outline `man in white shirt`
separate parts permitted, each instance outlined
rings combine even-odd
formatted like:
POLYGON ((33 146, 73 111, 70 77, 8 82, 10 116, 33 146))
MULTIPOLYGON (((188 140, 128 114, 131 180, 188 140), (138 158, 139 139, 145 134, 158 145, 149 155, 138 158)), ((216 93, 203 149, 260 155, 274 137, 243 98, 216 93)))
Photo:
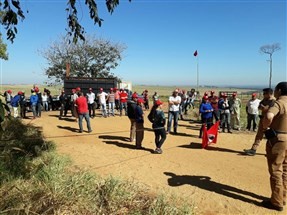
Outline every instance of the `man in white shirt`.
POLYGON ((106 103, 108 95, 107 93, 103 91, 103 88, 100 88, 100 92, 98 94, 99 102, 101 107, 102 113, 102 115, 106 118, 107 116, 106 103))
POLYGON ((254 94, 253 92, 252 97, 248 102, 246 106, 246 112, 248 116, 247 125, 247 130, 249 130, 250 132, 251 126, 252 121, 253 123, 253 131, 256 132, 257 130, 257 121, 259 110, 258 108, 261 100, 257 99, 256 96, 257 96, 255 92, 254 94))
POLYGON ((179 114, 179 110, 181 101, 181 97, 179 96, 178 95, 178 89, 174 90, 172 96, 170 96, 168 101, 169 105, 168 120, 167 129, 167 133, 169 133, 171 129, 172 118, 174 121, 173 125, 174 133, 175 134, 177 134, 177 130, 179 114))
POLYGON ((89 115, 92 119, 93 118, 95 117, 95 93, 93 93, 93 89, 91 88, 89 88, 89 92, 86 94, 88 102, 88 105, 89 115))

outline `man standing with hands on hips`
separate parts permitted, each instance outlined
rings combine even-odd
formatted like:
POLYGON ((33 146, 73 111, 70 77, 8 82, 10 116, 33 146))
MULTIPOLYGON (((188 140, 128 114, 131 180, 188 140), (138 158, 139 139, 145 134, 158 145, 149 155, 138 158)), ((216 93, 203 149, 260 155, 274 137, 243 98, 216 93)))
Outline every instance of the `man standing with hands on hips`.
POLYGON ((269 172, 270 176, 271 194, 271 198, 262 202, 262 206, 266 208, 279 211, 283 211, 283 207, 286 205, 287 185, 287 82, 279 82, 275 88, 274 95, 276 99, 274 106, 269 108, 267 112, 266 116, 263 120, 263 130, 265 130, 265 135, 267 139, 266 150, 266 154, 269 172))

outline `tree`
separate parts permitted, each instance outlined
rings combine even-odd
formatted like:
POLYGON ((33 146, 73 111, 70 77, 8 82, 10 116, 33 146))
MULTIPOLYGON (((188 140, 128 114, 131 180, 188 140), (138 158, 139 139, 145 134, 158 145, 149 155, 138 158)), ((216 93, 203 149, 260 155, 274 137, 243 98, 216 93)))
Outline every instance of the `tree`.
POLYGON ((122 44, 118 43, 113 43, 110 41, 102 39, 97 39, 94 37, 87 37, 85 41, 78 41, 78 43, 69 43, 67 37, 61 37, 59 40, 53 43, 47 48, 41 52, 42 55, 48 62, 49 67, 45 70, 45 75, 47 75, 49 80, 47 84, 57 84, 62 82, 66 75, 66 69, 68 64, 70 71, 70 76, 75 77, 107 78, 116 78, 119 80, 121 80, 110 71, 118 66, 118 62, 122 59, 122 54, 126 47, 122 44))
POLYGON ((2 36, 0 33, 0 59, 8 60, 7 46, 4 42, 3 44, 2 38, 2 36))
POLYGON ((280 50, 281 48, 279 43, 275 43, 271 45, 267 45, 261 46, 259 51, 262 53, 270 55, 269 56, 270 69, 269 80, 269 88, 271 88, 272 72, 272 56, 274 52, 280 50))
MULTIPOLYGON (((13 42, 16 36, 17 32, 17 27, 19 20, 23 21, 25 18, 25 14, 21 7, 20 0, 5 0, 0 2, 0 9, 4 14, 1 25, 2 24, 5 28, 7 36, 7 39, 13 42)), ((78 38, 84 41, 85 37, 84 36, 85 32, 84 27, 80 23, 78 19, 77 7, 82 7, 76 4, 81 0, 67 0, 67 6, 66 10, 67 12, 68 30, 68 35, 72 37, 73 42, 77 42, 78 38)), ((85 4, 89 10, 89 17, 93 20, 94 24, 101 26, 103 20, 99 16, 97 7, 96 0, 85 0, 85 4)), ((106 0, 106 6, 108 11, 112 14, 114 10, 119 4, 119 0, 106 0)), ((127 0, 130 1, 132 0, 127 0)))

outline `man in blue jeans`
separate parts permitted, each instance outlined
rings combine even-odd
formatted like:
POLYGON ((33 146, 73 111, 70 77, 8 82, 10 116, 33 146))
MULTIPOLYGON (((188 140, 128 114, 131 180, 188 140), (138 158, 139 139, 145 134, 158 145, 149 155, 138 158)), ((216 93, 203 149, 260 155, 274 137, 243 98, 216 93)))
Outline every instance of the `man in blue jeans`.
POLYGON ((178 89, 176 89, 175 91, 174 89, 172 96, 170 96, 168 102, 169 106, 168 119, 167 132, 165 133, 169 133, 171 129, 171 125, 173 119, 174 123, 173 124, 174 134, 177 134, 178 119, 179 115, 179 110, 181 101, 181 97, 179 96, 178 95, 178 89))
POLYGON ((79 94, 80 96, 76 99, 75 104, 76 104, 79 118, 79 132, 81 133, 83 132, 83 128, 82 124, 83 118, 85 118, 87 125, 88 133, 92 132, 91 126, 90 124, 90 120, 88 108, 87 98, 85 97, 84 96, 83 92, 80 92, 79 94))

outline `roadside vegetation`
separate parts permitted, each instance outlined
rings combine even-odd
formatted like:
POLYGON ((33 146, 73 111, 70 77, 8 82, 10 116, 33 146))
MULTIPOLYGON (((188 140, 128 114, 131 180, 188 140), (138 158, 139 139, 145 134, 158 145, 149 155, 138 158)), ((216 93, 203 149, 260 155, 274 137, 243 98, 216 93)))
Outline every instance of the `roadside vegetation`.
POLYGON ((121 180, 113 177, 106 178, 102 178, 92 173, 85 171, 76 169, 72 164, 69 158, 58 155, 55 151, 55 147, 53 143, 45 141, 40 128, 23 124, 19 119, 8 119, 1 124, 4 131, 0 133, 0 194, 1 198, 0 205, 0 214, 90 214, 186 214, 194 214, 193 207, 183 203, 183 199, 168 197, 152 193, 143 185, 134 182, 121 180))

